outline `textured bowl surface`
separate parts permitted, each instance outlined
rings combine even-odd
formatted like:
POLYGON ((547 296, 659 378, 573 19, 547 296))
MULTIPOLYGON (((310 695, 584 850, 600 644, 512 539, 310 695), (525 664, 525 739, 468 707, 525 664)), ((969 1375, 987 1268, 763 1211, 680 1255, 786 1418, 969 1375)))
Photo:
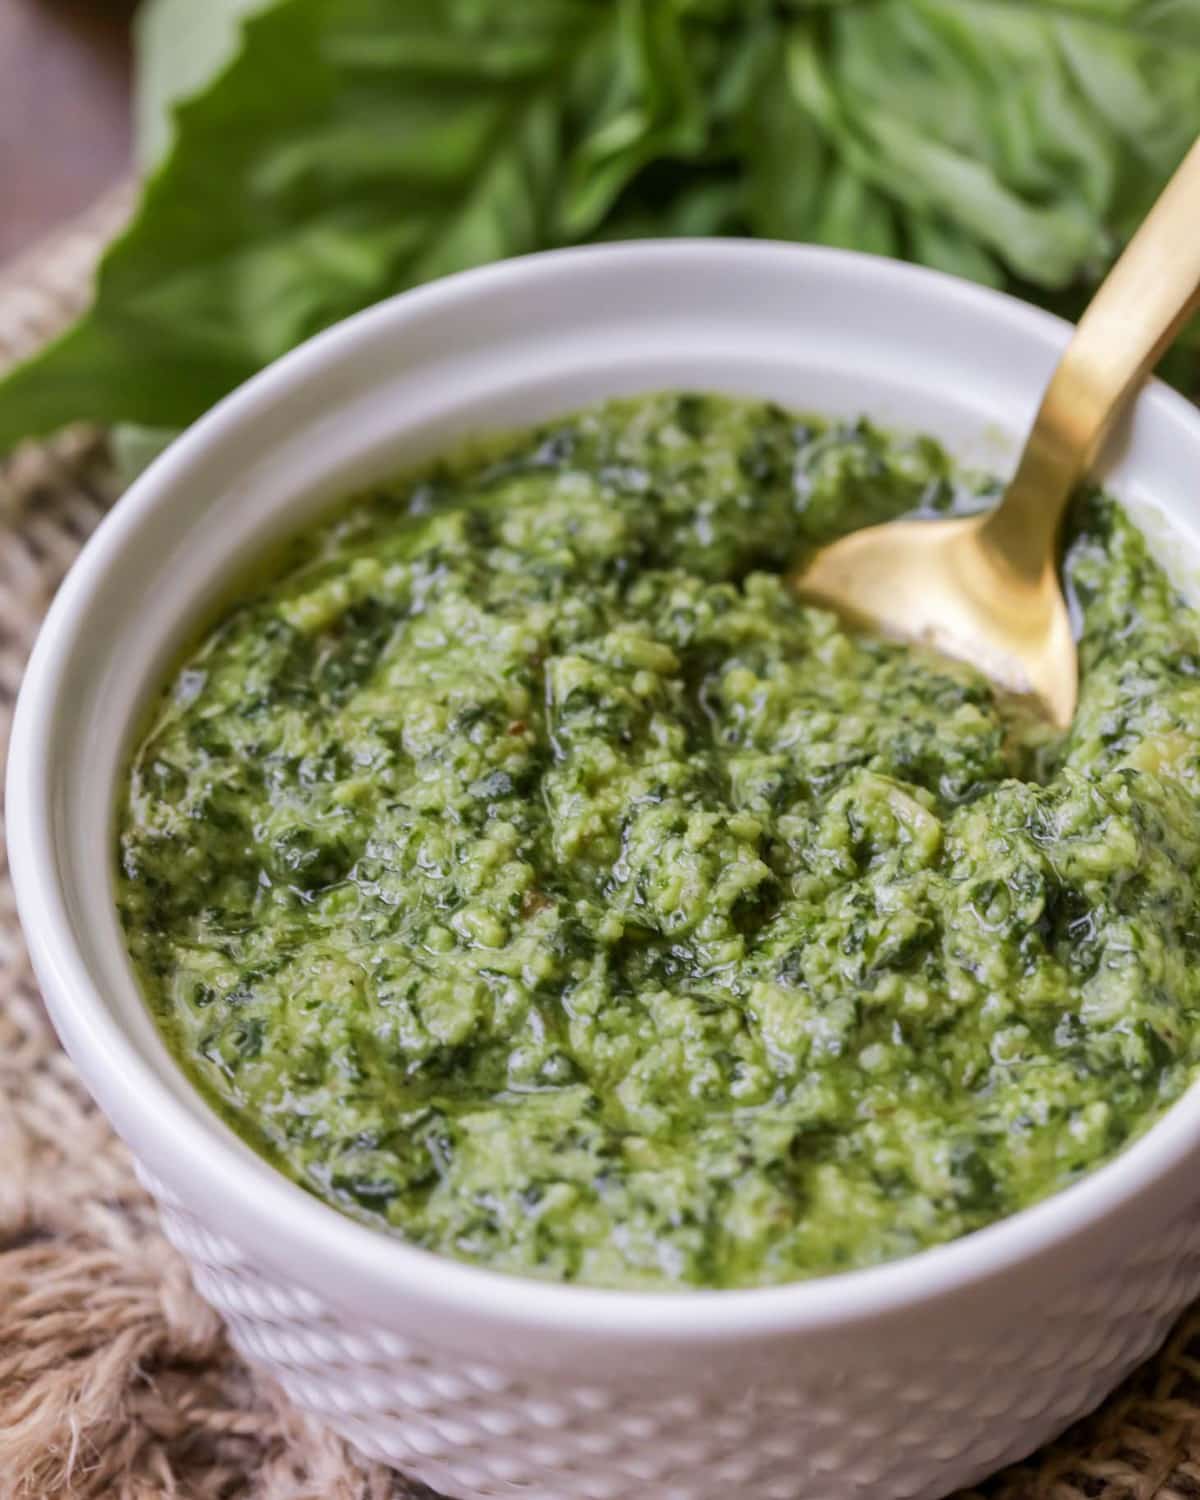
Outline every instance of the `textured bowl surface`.
MULTIPOLYGON (((201 1291, 225 1316, 238 1347, 356 1444, 452 1496, 571 1500, 710 1500, 751 1484, 757 1500, 935 1497, 1029 1451, 1093 1405, 1163 1338, 1173 1318, 1200 1290, 1199 1092, 1195 1089, 1118 1160, 1049 1201, 964 1240, 882 1268, 788 1287, 720 1293, 636 1294, 542 1285, 439 1259, 345 1219, 273 1172, 208 1111, 165 1052, 138 994, 113 912, 110 844, 115 787, 141 711, 176 649, 258 550, 354 488, 426 458, 466 434, 529 424, 602 397, 670 387, 715 389, 932 432, 965 460, 1005 469, 1069 330, 1024 304, 930 272, 842 252, 766 244, 678 241, 560 252, 475 271, 388 302, 314 340, 235 393, 181 438, 135 485, 89 544, 51 611, 22 690, 9 765, 10 856, 23 923, 54 1020, 85 1081, 130 1146, 201 1291)), ((1147 389, 1107 468, 1109 485, 1128 503, 1185 589, 1200 559, 1200 414, 1163 386, 1147 389)))

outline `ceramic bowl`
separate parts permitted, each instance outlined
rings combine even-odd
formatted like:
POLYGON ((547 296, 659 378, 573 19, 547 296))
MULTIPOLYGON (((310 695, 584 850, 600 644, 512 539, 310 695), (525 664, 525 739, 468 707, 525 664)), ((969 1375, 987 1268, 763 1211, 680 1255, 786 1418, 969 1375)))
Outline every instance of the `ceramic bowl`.
MULTIPOLYGON (((9 770, 10 859, 25 931, 55 1024, 87 1085, 129 1146, 201 1293, 225 1316, 235 1346, 361 1449, 462 1500, 720 1500, 745 1487, 759 1500, 936 1497, 1030 1451, 1090 1408, 1157 1344, 1200 1287, 1200 1092, 1194 1089, 1119 1158, 1050 1200, 955 1243, 879 1268, 771 1289, 650 1295, 541 1284, 438 1258, 343 1217, 273 1171, 217 1120, 170 1060, 139 997, 113 910, 113 798, 140 714, 181 644, 252 555, 344 494, 483 430, 528 425, 602 397, 666 388, 717 389, 934 433, 965 460, 1006 467, 1069 329, 1015 300, 930 272, 852 253, 765 243, 678 241, 556 252, 474 271, 391 300, 317 337, 238 390, 177 441, 130 490, 89 543, 51 609, 20 695, 9 770)), ((1159 384, 1143 392, 1108 479, 1183 579, 1200 552, 1200 412, 1159 384)))

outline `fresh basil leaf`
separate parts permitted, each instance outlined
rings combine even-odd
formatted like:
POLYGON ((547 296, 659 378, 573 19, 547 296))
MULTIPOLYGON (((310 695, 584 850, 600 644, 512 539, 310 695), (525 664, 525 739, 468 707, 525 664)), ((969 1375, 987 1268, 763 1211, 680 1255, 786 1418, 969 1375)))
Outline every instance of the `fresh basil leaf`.
POLYGON ((616 0, 617 24, 586 60, 585 76, 575 86, 577 111, 582 90, 590 89, 595 97, 583 101, 584 130, 570 161, 559 216, 559 233, 564 240, 578 240, 593 232, 622 191, 641 168, 655 159, 697 157, 707 144, 707 116, 690 62, 681 18, 675 7, 660 0, 616 0))
MULTIPOLYGON (((152 166, 137 217, 102 262, 93 309, 65 337, 0 383, 0 448, 76 419, 176 428, 307 335, 383 296, 456 269, 546 246, 635 235, 747 233, 840 245, 915 259, 1077 313, 1200 129, 1200 0, 521 0, 209 0, 149 0, 140 23, 139 152, 152 166)), ((1172 357, 1173 378, 1194 381, 1200 337, 1194 329, 1172 357)))
POLYGON ((169 445, 178 435, 178 429, 142 427, 126 423, 120 423, 113 426, 109 434, 109 445, 117 481, 122 489, 128 487, 169 445))
POLYGON ((601 0, 542 0, 503 12, 464 0, 284 0, 245 18, 242 50, 205 91, 175 107, 175 143, 148 181, 138 215, 101 264, 94 305, 79 325, 0 385, 0 447, 76 418, 169 427, 185 424, 264 364, 322 327, 387 294, 436 275, 535 248, 548 240, 552 193, 561 164, 556 111, 563 69, 612 20, 601 0))
POLYGON ((242 22, 247 15, 271 4, 276 0, 207 0, 200 6, 192 0, 154 0, 139 7, 135 20, 139 64, 135 80, 134 115, 135 156, 145 171, 163 159, 173 138, 172 112, 178 102, 200 91, 235 58, 240 48, 242 22))
POLYGON ((1200 129, 1200 7, 1195 0, 1050 0, 1035 6, 988 0, 882 0, 825 8, 796 1, 779 59, 751 105, 746 151, 747 214, 754 232, 879 248, 993 284, 1008 284, 1047 299, 1093 288, 1200 129))

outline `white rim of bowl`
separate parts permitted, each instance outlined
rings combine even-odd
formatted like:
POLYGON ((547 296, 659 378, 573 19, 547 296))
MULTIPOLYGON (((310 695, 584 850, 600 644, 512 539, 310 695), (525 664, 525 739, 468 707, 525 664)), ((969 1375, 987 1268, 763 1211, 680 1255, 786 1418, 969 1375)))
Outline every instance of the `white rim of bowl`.
MULTIPOLYGON (((1015 298, 932 270, 860 253, 765 240, 644 240, 544 252, 469 270, 388 299, 315 336, 256 375, 201 417, 135 482, 90 538, 52 604, 28 666, 15 713, 6 795, 12 875, 26 937, 60 1034, 101 1107, 116 1088, 139 1099, 138 1114, 157 1137, 157 1159, 169 1155, 188 1179, 187 1200, 219 1209, 240 1177, 254 1190, 237 1194, 242 1241, 277 1260, 283 1243, 296 1279, 315 1289, 353 1277, 360 1296, 422 1298, 456 1313, 559 1334, 706 1341, 824 1331, 908 1312, 1054 1254, 1114 1213, 1166 1188, 1200 1146, 1200 1083, 1194 1084, 1145 1134, 1090 1174, 1041 1202, 955 1241, 874 1267, 762 1288, 627 1291, 549 1282, 488 1269, 418 1248, 343 1215, 259 1159, 249 1164, 208 1122, 219 1123, 206 1104, 200 1119, 161 1081, 126 1036, 95 986, 72 929, 54 850, 49 767, 64 666, 84 623, 91 593, 149 511, 169 502, 174 481, 232 428, 347 354, 365 330, 449 306, 464 293, 503 293, 532 278, 583 273, 599 259, 741 260, 746 267, 783 255, 823 273, 894 283, 897 293, 934 294, 949 316, 957 306, 1007 321, 1032 341, 1059 348, 1068 324, 1015 298)), ((1154 380, 1139 399, 1153 403, 1185 443, 1200 443, 1200 413, 1177 392, 1154 380)))

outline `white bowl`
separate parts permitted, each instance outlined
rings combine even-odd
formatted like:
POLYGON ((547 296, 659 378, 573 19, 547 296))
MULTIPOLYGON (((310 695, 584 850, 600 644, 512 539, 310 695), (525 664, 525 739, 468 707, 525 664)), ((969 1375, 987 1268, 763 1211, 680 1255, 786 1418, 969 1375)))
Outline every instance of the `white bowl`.
MULTIPOLYGON (((243 387, 192 428, 134 486, 85 549, 47 619, 19 700, 9 774, 10 857, 25 931, 56 1026, 89 1088, 130 1147, 202 1294, 224 1313, 235 1345, 359 1447, 457 1498, 716 1500, 749 1485, 757 1500, 938 1496, 1028 1452, 1091 1407, 1163 1338, 1173 1318, 1199 1292, 1200 1094, 1194 1089, 1117 1160, 1048 1201, 961 1241, 879 1268, 774 1289, 656 1294, 603 1291, 520 1280, 437 1257, 350 1221, 275 1173, 212 1114, 170 1059, 140 999, 115 920, 111 871, 114 793, 140 712, 184 638, 250 555, 339 496, 480 430, 532 423, 604 396, 669 387, 718 389, 933 432, 964 458, 1005 466, 1068 331, 1063 323, 1016 301, 931 272, 843 252, 762 243, 678 241, 560 252, 480 269, 392 300, 316 338, 243 387)), ((1111 487, 1143 516, 1175 562, 1199 559, 1200 413, 1158 384, 1143 393, 1111 487)))

